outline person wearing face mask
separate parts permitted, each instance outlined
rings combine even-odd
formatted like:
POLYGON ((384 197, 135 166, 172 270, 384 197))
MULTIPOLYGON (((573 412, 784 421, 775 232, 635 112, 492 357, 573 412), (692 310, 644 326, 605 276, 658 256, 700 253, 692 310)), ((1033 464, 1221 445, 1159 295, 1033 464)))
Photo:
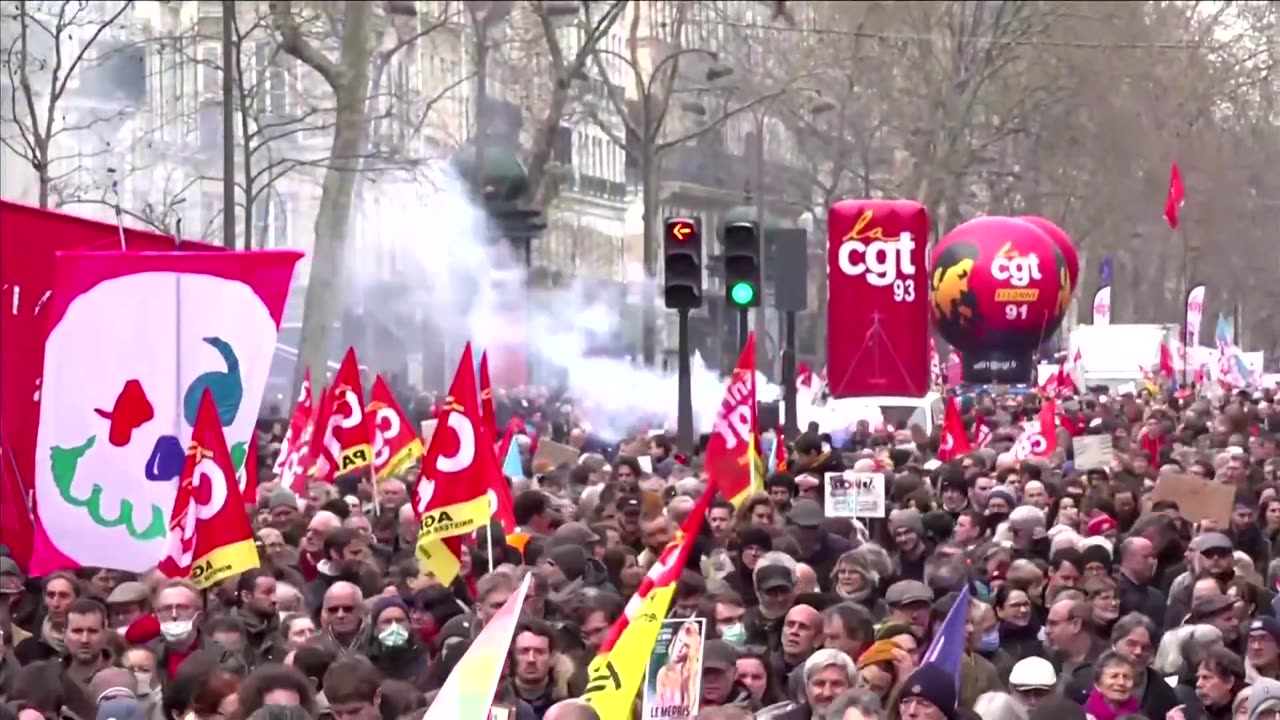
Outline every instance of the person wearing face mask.
MULTIPOLYGON (((202 616, 204 607, 199 590, 188 580, 174 579, 165 582, 157 592, 154 604, 160 638, 154 641, 152 647, 158 659, 158 669, 166 679, 172 678, 186 658, 200 649, 202 638, 196 623, 202 616)), ((126 633, 126 640, 132 641, 128 636, 145 618, 134 623, 126 633)))
POLYGON ((145 647, 134 647, 125 651, 120 658, 121 665, 133 674, 135 681, 135 689, 138 700, 148 718, 161 717, 163 704, 162 690, 156 672, 157 658, 151 650, 145 647))
POLYGON ((386 679, 401 680, 412 684, 421 691, 427 691, 428 655, 426 647, 411 629, 409 608, 399 597, 380 597, 374 603, 369 616, 369 638, 366 642, 366 654, 386 679))

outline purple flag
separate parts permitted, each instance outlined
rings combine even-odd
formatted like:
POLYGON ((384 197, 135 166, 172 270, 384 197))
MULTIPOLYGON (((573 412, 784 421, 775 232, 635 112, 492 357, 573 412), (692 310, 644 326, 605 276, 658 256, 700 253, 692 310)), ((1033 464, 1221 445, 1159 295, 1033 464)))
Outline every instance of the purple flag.
POLYGON ((957 692, 959 687, 961 666, 965 645, 965 631, 970 601, 969 589, 966 584, 945 618, 934 634, 933 639, 922 658, 921 665, 931 663, 938 666, 956 678, 957 692))

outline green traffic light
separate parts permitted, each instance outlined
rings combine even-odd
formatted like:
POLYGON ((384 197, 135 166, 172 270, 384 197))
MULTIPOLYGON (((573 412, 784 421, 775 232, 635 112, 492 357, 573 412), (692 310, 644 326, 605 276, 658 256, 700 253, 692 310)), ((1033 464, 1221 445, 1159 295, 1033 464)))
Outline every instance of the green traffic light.
POLYGON ((750 283, 744 282, 739 282, 732 287, 730 291, 730 298, 736 305, 743 306, 748 305, 754 300, 756 292, 754 287, 750 283))

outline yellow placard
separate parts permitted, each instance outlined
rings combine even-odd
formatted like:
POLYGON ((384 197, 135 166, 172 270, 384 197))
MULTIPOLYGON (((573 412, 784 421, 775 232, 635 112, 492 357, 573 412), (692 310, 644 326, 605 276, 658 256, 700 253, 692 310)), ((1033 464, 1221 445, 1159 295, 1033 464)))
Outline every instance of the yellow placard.
POLYGON ((192 566, 189 578, 198 588, 206 589, 229 577, 260 566, 260 562, 254 539, 247 539, 234 543, 218 547, 195 561, 192 566))
POLYGON ((371 461, 371 449, 369 444, 361 444, 344 450, 339 461, 339 473, 345 473, 369 465, 371 461))

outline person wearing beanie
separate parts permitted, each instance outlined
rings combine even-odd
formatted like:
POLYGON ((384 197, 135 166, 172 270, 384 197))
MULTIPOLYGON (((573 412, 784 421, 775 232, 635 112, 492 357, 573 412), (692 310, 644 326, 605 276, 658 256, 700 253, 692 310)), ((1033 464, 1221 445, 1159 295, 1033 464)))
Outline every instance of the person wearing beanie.
POLYGON ((1086 527, 1086 535, 1089 537, 1103 537, 1114 543, 1116 537, 1118 533, 1118 526, 1116 520, 1110 516, 1104 513, 1098 513, 1089 520, 1086 527))
POLYGON ((926 662, 911 673, 906 679, 902 686, 899 697, 898 715, 903 720, 957 720, 956 704, 957 700, 955 677, 940 666, 931 662, 926 662))
POLYGON ((1105 542, 1091 542, 1087 539, 1081 549, 1084 564, 1082 581, 1090 578, 1110 575, 1112 571, 1113 561, 1111 550, 1105 542))
POLYGON ((421 691, 426 691, 428 675, 428 650, 416 632, 412 629, 409 608, 398 595, 377 597, 372 604, 369 616, 369 637, 365 644, 367 656, 382 674, 385 679, 392 679, 411 683, 421 691))
POLYGON ((737 531, 739 553, 733 556, 734 571, 725 578, 726 583, 741 596, 747 607, 758 606, 758 599, 754 585, 753 574, 757 561, 766 553, 773 550, 772 536, 765 529, 755 526, 747 526, 737 531))
POLYGON ((1268 717, 1273 717, 1275 712, 1280 711, 1280 681, 1266 678, 1259 678, 1252 683, 1249 694, 1247 708, 1247 720, 1264 720, 1264 714, 1268 717))
POLYGON ((1280 619, 1264 616, 1253 619, 1248 626, 1247 634, 1246 657, 1251 681, 1259 678, 1280 679, 1280 619))
POLYGON ((925 560, 930 553, 925 537, 923 521, 920 512, 914 509, 899 509, 890 513, 888 525, 896 548, 895 559, 895 577, 900 580, 909 579, 923 581, 925 560))

